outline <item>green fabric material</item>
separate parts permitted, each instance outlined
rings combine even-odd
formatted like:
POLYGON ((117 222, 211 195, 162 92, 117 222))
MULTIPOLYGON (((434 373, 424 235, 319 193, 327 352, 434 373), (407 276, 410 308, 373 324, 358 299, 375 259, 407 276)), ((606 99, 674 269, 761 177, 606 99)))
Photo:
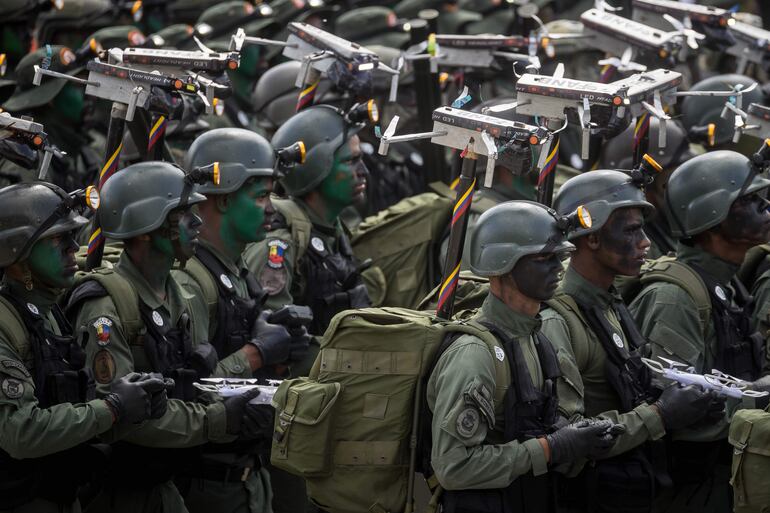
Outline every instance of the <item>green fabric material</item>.
POLYGON ((770 488, 767 483, 770 476, 770 414, 762 410, 740 410, 732 419, 729 436, 729 442, 734 448, 732 463, 732 471, 731 482, 734 494, 734 513, 767 513, 770 502, 770 488))

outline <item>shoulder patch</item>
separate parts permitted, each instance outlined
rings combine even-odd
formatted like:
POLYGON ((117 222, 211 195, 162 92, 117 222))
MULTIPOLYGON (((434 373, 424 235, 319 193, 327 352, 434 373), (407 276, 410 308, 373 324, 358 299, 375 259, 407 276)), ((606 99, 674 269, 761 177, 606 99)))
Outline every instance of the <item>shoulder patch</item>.
POLYGON ((494 346, 494 350, 496 358, 500 361, 502 362, 503 361, 505 357, 505 353, 503 349, 502 348, 498 346, 494 346))
POLYGON ((100 317, 92 323, 96 336, 96 341, 98 345, 103 347, 109 344, 110 341, 111 331, 113 325, 113 321, 106 317, 100 317))
POLYGON ((472 437, 478 430, 480 423, 480 415, 477 409, 473 407, 466 407, 458 416, 456 422, 456 432, 462 437, 467 439, 472 437))
POLYGON ((24 386, 23 382, 13 378, 5 378, 0 386, 4 395, 10 399, 18 399, 23 395, 24 391, 24 386))
POLYGON ((269 249, 268 254, 267 266, 276 269, 280 269, 284 267, 285 255, 285 251, 288 247, 288 243, 286 241, 279 239, 272 239, 267 244, 269 249))
POLYGON ((7 359, 0 361, 0 364, 6 371, 11 370, 16 370, 22 374, 26 377, 31 377, 29 370, 19 361, 7 359))
POLYGON ((258 279, 259 283, 264 292, 271 296, 277 295, 285 289, 288 279, 288 271, 285 267, 275 268, 266 265, 261 271, 258 279))
POLYGON ((495 418, 494 403, 494 399, 491 391, 487 386, 474 380, 473 384, 465 394, 465 400, 466 404, 476 406, 481 412, 487 424, 490 428, 494 428, 496 420, 495 418))
POLYGON ((108 384, 114 379, 116 370, 115 362, 110 352, 104 349, 98 351, 94 357, 92 366, 95 380, 100 384, 108 384))

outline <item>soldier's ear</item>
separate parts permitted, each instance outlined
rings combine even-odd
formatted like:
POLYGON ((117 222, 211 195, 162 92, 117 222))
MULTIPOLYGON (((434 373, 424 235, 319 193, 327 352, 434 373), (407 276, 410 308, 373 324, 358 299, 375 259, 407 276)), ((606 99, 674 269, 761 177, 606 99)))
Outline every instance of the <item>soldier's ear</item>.
POLYGON ((593 251, 596 251, 600 249, 601 245, 600 241, 599 232, 594 232, 589 234, 584 237, 588 248, 593 251))
POLYGON ((228 206, 229 202, 229 197, 228 193, 223 195, 216 195, 216 206, 218 211, 223 214, 227 211, 228 206))

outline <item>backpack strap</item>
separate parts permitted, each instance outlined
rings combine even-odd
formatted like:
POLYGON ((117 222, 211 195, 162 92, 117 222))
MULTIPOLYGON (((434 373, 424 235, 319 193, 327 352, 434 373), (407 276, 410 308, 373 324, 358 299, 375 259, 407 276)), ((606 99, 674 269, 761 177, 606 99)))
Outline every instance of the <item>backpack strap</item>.
POLYGON ((218 301, 218 288, 211 274, 197 257, 187 261, 184 268, 179 270, 188 274, 199 286, 203 294, 203 298, 206 304, 210 319, 216 317, 218 301))
POLYGON ((757 280, 770 266, 770 244, 764 244, 751 248, 747 253, 742 264, 737 273, 737 276, 747 289, 751 290, 757 280))
POLYGON ((647 270, 643 269, 640 281, 643 287, 651 283, 660 282, 670 283, 678 286, 686 291, 696 304, 701 325, 701 331, 705 334, 711 321, 712 304, 708 289, 699 274, 688 265, 673 259, 659 259, 651 263, 647 270))
POLYGON ((77 304, 86 299, 108 295, 115 305, 116 309, 129 344, 134 344, 144 325, 139 308, 139 297, 137 292, 128 280, 110 268, 102 267, 87 273, 79 273, 74 287, 67 303, 66 311, 71 317, 77 304))
POLYGON ((284 216, 289 226, 292 238, 297 244, 295 252, 295 264, 301 260, 307 250, 311 237, 312 223, 307 215, 297 203, 291 199, 280 199, 276 198, 271 200, 273 205, 278 212, 284 216))
POLYGON ((566 294, 560 293, 555 296, 551 299, 546 301, 546 304, 560 315, 566 322, 571 341, 573 345, 578 345, 582 347, 587 347, 589 338, 587 327, 589 326, 574 298, 566 294))
POLYGON ((29 335, 22 318, 19 313, 9 300, 0 295, 0 316, 4 321, 0 326, 0 330, 11 342, 18 355, 25 361, 30 361, 33 357, 29 343, 29 335))

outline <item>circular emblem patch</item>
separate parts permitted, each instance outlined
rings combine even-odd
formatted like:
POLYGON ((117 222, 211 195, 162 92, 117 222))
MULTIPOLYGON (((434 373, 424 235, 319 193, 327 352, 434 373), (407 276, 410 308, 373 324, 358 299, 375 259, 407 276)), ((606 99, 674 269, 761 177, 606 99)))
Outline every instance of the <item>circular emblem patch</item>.
POLYGON ((623 348, 624 344, 622 339, 619 334, 615 333, 613 333, 612 337, 613 341, 618 348, 623 348))
POLYGON ((223 274, 221 275, 220 276, 220 280, 224 286, 228 288, 228 289, 232 289, 233 285, 231 281, 227 275, 223 274))
POLYGON ((460 413, 457 419, 456 424, 458 434, 464 438, 471 438, 478 430, 480 422, 480 414, 475 408, 469 407, 460 413))
POLYGON ((313 237, 311 240, 311 244, 314 249, 319 252, 323 252, 325 250, 325 246, 322 240, 318 237, 313 237))
POLYGON ((2 383, 2 390, 5 396, 11 399, 16 399, 20 398, 23 394, 24 390, 24 385, 21 381, 11 378, 6 378, 2 383))
POLYGON ((104 349, 97 352, 94 357, 93 366, 94 379, 100 384, 108 384, 114 379, 116 370, 116 365, 110 352, 104 349))
POLYGON ((714 290, 716 295, 720 300, 725 301, 727 300, 727 297, 725 291, 718 285, 717 285, 714 290))
POLYGON ((158 311, 153 311, 152 313, 152 317, 153 321, 157 326, 162 327, 164 324, 163 318, 161 316, 158 311))
POLYGON ((26 305, 30 312, 36 315, 39 315, 39 310, 35 305, 31 303, 27 303, 26 305))

